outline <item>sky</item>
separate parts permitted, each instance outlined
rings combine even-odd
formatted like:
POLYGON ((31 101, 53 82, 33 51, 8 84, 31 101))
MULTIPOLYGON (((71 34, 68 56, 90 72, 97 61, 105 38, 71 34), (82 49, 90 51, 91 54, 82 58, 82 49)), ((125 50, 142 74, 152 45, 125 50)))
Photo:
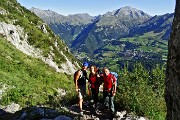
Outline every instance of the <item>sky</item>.
POLYGON ((91 15, 91 16, 95 16, 104 14, 107 12, 115 10, 125 6, 130 6, 139 10, 141 10, 148 14, 152 16, 157 15, 162 15, 168 13, 173 13, 175 8, 175 1, 177 0, 17 0, 21 5, 29 9, 29 8, 34 7, 39 8, 45 10, 52 10, 60 14, 65 15, 81 13, 87 13, 91 15))

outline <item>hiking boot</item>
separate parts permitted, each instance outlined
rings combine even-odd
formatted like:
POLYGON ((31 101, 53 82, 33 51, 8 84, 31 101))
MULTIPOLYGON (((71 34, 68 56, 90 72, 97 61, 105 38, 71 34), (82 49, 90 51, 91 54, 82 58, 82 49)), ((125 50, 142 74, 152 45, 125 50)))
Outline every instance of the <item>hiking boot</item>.
POLYGON ((115 118, 117 118, 118 117, 116 112, 111 112, 111 116, 115 118))
POLYGON ((109 111, 109 107, 108 106, 104 106, 103 112, 104 111, 109 111))
POLYGON ((92 100, 91 98, 90 103, 93 104, 94 102, 93 98, 92 100))
POLYGON ((83 111, 81 111, 80 114, 80 116, 83 116, 83 111))

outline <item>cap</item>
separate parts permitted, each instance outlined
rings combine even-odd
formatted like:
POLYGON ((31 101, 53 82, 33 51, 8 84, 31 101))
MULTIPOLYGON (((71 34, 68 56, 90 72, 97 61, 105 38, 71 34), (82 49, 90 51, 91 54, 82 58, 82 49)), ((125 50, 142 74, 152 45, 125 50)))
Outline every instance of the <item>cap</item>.
POLYGON ((86 62, 84 62, 83 65, 84 66, 88 67, 88 63, 86 62))

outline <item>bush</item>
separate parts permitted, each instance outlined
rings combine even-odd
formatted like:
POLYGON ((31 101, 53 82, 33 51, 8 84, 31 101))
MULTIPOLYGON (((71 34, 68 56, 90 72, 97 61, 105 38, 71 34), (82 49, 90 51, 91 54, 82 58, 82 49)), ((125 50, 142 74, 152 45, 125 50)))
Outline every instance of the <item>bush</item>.
POLYGON ((126 68, 122 71, 122 75, 119 81, 118 92, 116 99, 117 106, 121 108, 129 111, 134 112, 138 115, 142 115, 146 116, 151 119, 157 119, 155 120, 165 119, 166 109, 164 97, 164 82, 165 76, 163 66, 161 69, 158 65, 153 71, 152 69, 152 73, 148 71, 140 64, 136 64, 133 71, 129 72, 126 68), (158 86, 155 89, 154 86, 158 86))

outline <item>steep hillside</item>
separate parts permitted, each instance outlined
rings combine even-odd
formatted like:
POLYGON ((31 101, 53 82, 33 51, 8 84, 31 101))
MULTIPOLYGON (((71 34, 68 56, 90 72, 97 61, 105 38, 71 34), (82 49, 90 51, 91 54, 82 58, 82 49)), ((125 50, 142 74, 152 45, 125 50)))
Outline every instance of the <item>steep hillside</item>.
POLYGON ((171 14, 167 14, 159 16, 157 16, 157 15, 151 18, 147 21, 137 27, 136 27, 132 29, 131 28, 130 35, 142 35, 144 33, 152 31, 156 33, 161 33, 162 31, 161 38, 163 40, 169 40, 170 33, 171 29, 172 22, 174 17, 174 15, 172 12, 171 14))
POLYGON ((73 85, 70 78, 69 80, 69 76, 65 75, 62 73, 58 73, 54 71, 54 69, 45 64, 42 60, 23 54, 23 53, 15 48, 14 45, 10 44, 7 40, 0 38, 0 69, 1 67, 0 74, 0 87, 1 91, 2 91, 0 95, 1 105, 5 105, 14 102, 19 104, 23 107, 32 105, 43 104, 47 104, 48 100, 48 96, 46 95, 52 95, 52 97, 54 93, 58 93, 58 89, 63 89, 68 91, 72 90, 66 84, 73 85))
POLYGON ((16 0, 1 0, 0 3, 0 66, 0 89, 1 91, 0 96, 1 104, 7 104, 13 102, 20 104, 21 106, 25 106, 41 104, 48 104, 49 100, 48 96, 54 97, 59 94, 59 90, 62 89, 69 91, 73 88, 67 85, 72 85, 73 86, 70 74, 73 74, 78 66, 76 59, 72 55, 67 47, 63 41, 58 38, 42 20, 25 8, 21 6, 16 0))
POLYGON ((55 36, 54 34, 46 24, 32 13, 24 8, 25 7, 20 7, 20 5, 15 1, 9 2, 11 1, 2 1, 1 4, 1 9, 7 13, 5 14, 1 14, 1 19, 0 17, 1 23, 1 36, 2 36, 12 43, 12 44, 16 46, 16 48, 20 50, 26 54, 30 55, 34 57, 42 59, 45 62, 56 69, 56 71, 60 72, 73 73, 75 68, 76 67, 72 65, 76 63, 71 63, 68 61, 75 61, 73 57, 70 53, 68 49, 61 39, 55 36), (64 68, 64 66, 68 66, 70 68, 74 68, 72 69, 68 69, 64 68))

